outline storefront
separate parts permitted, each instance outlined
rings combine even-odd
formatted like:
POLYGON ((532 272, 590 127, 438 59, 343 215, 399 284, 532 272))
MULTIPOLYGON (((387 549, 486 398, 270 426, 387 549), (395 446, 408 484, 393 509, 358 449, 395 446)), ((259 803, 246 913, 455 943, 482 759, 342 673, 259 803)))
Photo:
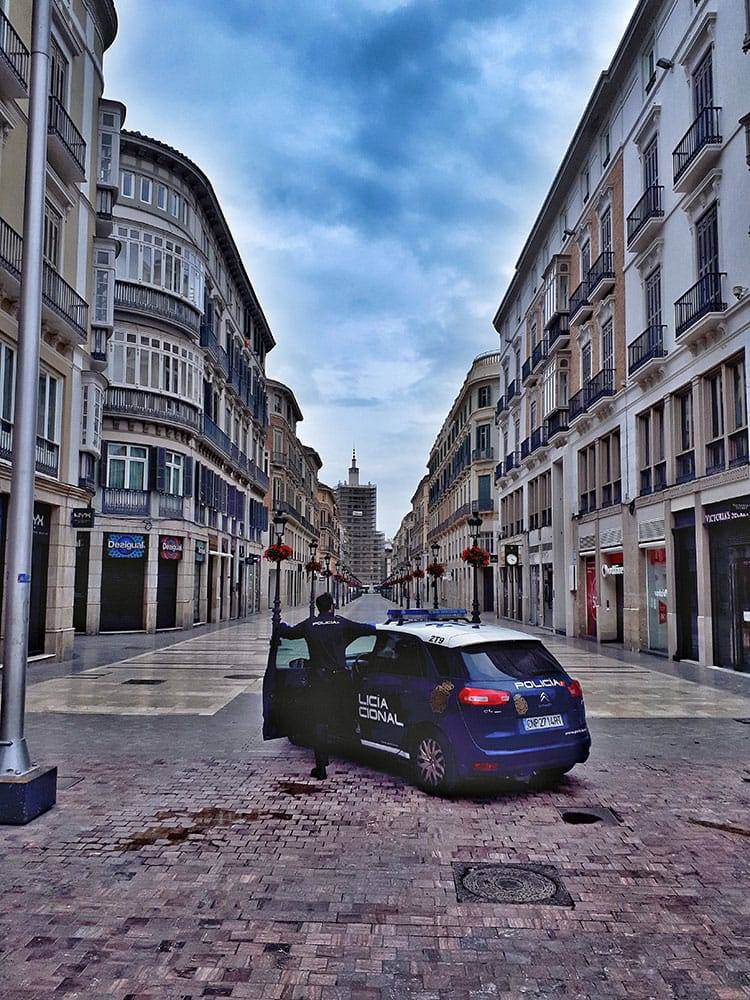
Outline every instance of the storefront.
POLYGON ((709 534, 709 547, 711 563, 711 586, 714 656, 714 662, 718 665, 750 673, 750 497, 746 496, 738 499, 703 507, 703 523, 709 534))
POLYGON ((103 539, 100 627, 100 632, 139 631, 144 630, 144 593, 148 546, 148 537, 142 534, 126 534, 105 532, 103 539))
POLYGON ((644 549, 646 590, 646 620, 647 650, 665 655, 668 651, 668 630, 667 625, 668 603, 666 547, 662 547, 644 549))
POLYGON ((698 608, 697 565, 694 509, 675 512, 673 516, 674 564, 675 579, 680 582, 675 601, 675 608, 677 635, 676 659, 699 660, 698 627, 698 608))
POLYGON ((157 579, 157 599, 156 630, 176 628, 176 621, 178 573, 183 554, 183 538, 169 535, 159 535, 159 553, 157 579))
POLYGON ((45 653, 45 644, 49 553, 52 507, 37 502, 34 507, 29 625, 28 646, 29 655, 45 653))
POLYGON ((601 597, 598 609, 597 624, 600 642, 622 642, 624 631, 624 567, 622 551, 602 552, 601 559, 601 597))
POLYGON ((594 556, 584 557, 583 564, 585 583, 586 614, 585 621, 585 636, 589 638, 597 638, 597 622, 598 592, 596 570, 596 560, 594 556))
POLYGON ((205 570, 206 560, 206 543, 202 541, 196 541, 195 548, 195 555, 193 597, 193 620, 194 624, 198 624, 202 622, 201 609, 201 599, 203 575, 205 570))

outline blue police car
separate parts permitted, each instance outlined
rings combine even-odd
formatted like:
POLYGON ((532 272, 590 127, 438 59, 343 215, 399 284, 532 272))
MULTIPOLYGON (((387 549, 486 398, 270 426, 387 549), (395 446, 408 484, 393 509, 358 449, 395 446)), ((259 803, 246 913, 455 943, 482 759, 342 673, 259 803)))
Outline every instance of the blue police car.
MULTIPOLYGON (((409 611, 390 611, 388 622, 377 627, 377 635, 355 640, 347 650, 347 672, 338 678, 341 710, 332 721, 332 738, 344 746, 359 746, 408 760, 414 781, 427 792, 447 794, 471 778, 493 776, 554 781, 588 758, 591 740, 587 726, 582 689, 578 681, 571 678, 540 641, 521 632, 493 626, 471 624, 461 610, 409 611)), ((302 745, 308 742, 307 646, 304 640, 284 640, 272 650, 266 677, 264 704, 266 736, 287 736, 302 745)))

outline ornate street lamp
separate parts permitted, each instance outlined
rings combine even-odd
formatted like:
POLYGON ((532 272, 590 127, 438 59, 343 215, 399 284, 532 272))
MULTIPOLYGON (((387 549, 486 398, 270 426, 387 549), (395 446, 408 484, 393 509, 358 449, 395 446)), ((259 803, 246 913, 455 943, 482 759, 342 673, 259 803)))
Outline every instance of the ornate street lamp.
MULTIPOLYGON (((473 582, 473 597, 471 622, 475 624, 481 624, 479 608, 478 587, 478 559, 474 558, 472 562, 473 582)), ((478 550, 479 548, 479 534, 482 524, 482 520, 478 513, 474 512, 467 522, 473 537, 473 547, 478 550)))
POLYGON ((421 557, 415 557, 415 564, 413 578, 415 582, 415 606, 417 609, 421 608, 420 583, 420 578, 424 575, 421 569, 421 557))
POLYGON ((330 564, 332 558, 331 554, 327 552, 324 556, 325 568, 324 574, 326 577, 326 592, 330 594, 330 579, 331 575, 330 564))
POLYGON ((318 545, 317 541, 314 540, 309 543, 311 569, 310 574, 310 597, 309 606, 310 616, 313 617, 315 612, 315 591, 316 575, 314 565, 316 561, 316 556, 318 545))
MULTIPOLYGON (((438 578, 437 574, 433 574, 433 586, 434 590, 433 599, 433 609, 437 610, 439 608, 438 597, 438 578)), ((437 565, 439 560, 440 552, 440 543, 435 542, 431 545, 431 549, 433 560, 433 565, 437 565)))
MULTIPOLYGON (((276 570, 275 593, 272 616, 272 624, 275 630, 281 623, 280 586, 281 559, 276 559, 276 570)), ((283 538, 284 530, 287 519, 285 515, 279 510, 275 510, 273 518, 274 531, 276 536, 276 546, 279 547, 283 544, 283 538)))
POLYGON ((409 561, 406 561, 404 565, 405 591, 406 595, 406 609, 409 610, 411 605, 410 604, 411 593, 410 592, 410 582, 411 578, 409 561))

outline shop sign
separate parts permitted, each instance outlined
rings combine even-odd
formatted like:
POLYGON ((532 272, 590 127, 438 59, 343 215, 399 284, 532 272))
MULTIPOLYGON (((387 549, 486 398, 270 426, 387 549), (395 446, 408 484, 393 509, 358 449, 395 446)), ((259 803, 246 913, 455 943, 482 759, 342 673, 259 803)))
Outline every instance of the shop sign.
POLYGON ((50 534, 50 513, 49 508, 35 505, 33 517, 33 535, 47 538, 50 534))
POLYGON ((181 560, 183 553, 183 539, 175 536, 160 536, 160 557, 165 560, 181 560))
POLYGON ((94 508, 87 508, 75 509, 71 511, 71 527, 79 529, 88 529, 93 528, 95 513, 94 508))
POLYGON ((746 501, 731 501, 720 506, 720 509, 704 510, 703 515, 703 524, 709 526, 737 521, 750 518, 750 502, 746 501))
POLYGON ((498 555, 496 554, 490 554, 490 564, 498 564, 498 555))
POLYGON ((205 561, 206 555, 206 543, 201 541, 197 541, 195 551, 195 560, 197 563, 201 563, 205 561))
POLYGON ((145 556, 146 546, 145 536, 138 534, 117 534, 111 533, 107 535, 106 549, 107 547, 107 555, 111 558, 141 558, 145 556))
POLYGON ((624 576, 624 564, 608 564, 604 563, 601 567, 602 576, 605 578, 613 576, 624 576))

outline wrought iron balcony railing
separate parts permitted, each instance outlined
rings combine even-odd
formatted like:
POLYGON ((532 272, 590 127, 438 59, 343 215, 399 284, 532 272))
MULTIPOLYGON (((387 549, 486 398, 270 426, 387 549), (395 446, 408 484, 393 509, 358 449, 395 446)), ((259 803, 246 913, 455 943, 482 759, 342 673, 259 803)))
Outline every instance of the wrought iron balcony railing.
POLYGON ((192 307, 178 298, 154 288, 117 280, 115 284, 115 292, 114 303, 115 307, 148 315, 153 314, 187 328, 193 333, 197 333, 199 329, 199 313, 192 307))
POLYGON ((570 297, 569 308, 569 318, 573 319, 578 312, 584 307, 589 305, 588 294, 588 276, 579 284, 570 297))
POLYGON ((102 491, 102 512, 108 514, 130 516, 148 516, 150 512, 150 491, 113 488, 107 487, 102 491))
POLYGON ((588 276, 588 294, 589 300, 599 284, 604 281, 613 281, 615 276, 614 271, 614 255, 612 251, 603 251, 591 266, 588 276))
POLYGON ((664 216, 662 201, 663 186, 653 185, 647 188, 630 214, 627 218, 627 239, 629 245, 642 230, 648 221, 654 218, 660 218, 664 216))
POLYGON ((551 439, 554 435, 568 430, 568 408, 561 407, 550 413, 547 419, 547 440, 551 439))
POLYGON ((178 424, 194 431, 200 431, 202 426, 201 414, 198 410, 183 401, 148 391, 119 387, 108 387, 106 394, 104 408, 106 412, 156 421, 169 424, 178 424))
POLYGON ((29 68, 29 52, 6 15, 0 11, 0 55, 6 63, 15 78, 18 87, 23 92, 28 92, 29 68))
POLYGON ((48 110, 48 132, 59 139, 72 158, 81 173, 85 176, 86 156, 86 143, 61 102, 57 97, 50 95, 48 110))
POLYGON ((724 272, 708 272, 679 299, 675 302, 675 334, 677 338, 684 334, 692 326, 706 315, 712 313, 725 311, 727 307, 722 297, 724 272))
POLYGON ((673 152, 673 178, 675 185, 704 148, 711 145, 719 145, 723 142, 721 128, 721 107, 706 107, 698 115, 673 152))
POLYGON ((228 379, 230 370, 228 354, 219 343, 213 331, 212 327, 205 323, 200 325, 200 343, 201 347, 205 348, 208 355, 216 364, 222 372, 228 379))
POLYGON ((547 348, 548 354, 557 342, 569 336, 569 312, 561 312, 556 314, 547 329, 547 348))
POLYGON ((651 360, 666 357, 667 353, 663 346, 665 325, 651 325, 628 346, 628 360, 629 374, 633 374, 651 360))

